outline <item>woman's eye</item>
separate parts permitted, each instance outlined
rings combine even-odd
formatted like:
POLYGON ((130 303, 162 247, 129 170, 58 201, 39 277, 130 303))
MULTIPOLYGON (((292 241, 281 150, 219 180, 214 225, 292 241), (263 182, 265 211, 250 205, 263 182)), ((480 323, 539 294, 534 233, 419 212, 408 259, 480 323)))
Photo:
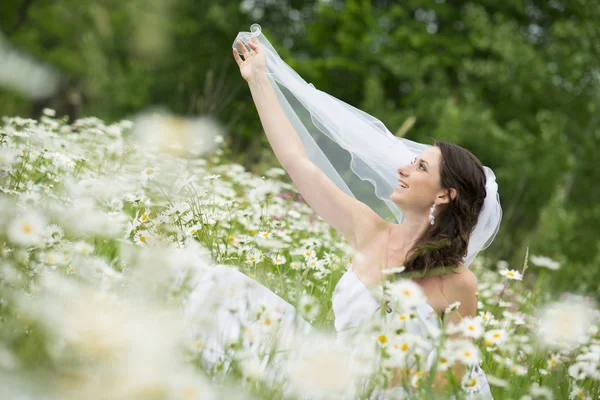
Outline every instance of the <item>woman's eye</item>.
POLYGON ((425 170, 424 165, 423 163, 420 163, 420 168, 423 170, 425 170))

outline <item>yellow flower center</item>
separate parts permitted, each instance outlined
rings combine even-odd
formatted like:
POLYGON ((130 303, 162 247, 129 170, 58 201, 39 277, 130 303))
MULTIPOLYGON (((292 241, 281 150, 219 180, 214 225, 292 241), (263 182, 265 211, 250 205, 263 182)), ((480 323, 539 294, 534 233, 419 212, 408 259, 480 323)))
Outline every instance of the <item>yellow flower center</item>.
POLYGON ((146 242, 146 237, 144 236, 140 236, 139 240, 141 241, 139 242, 146 242))
POLYGON ((378 341, 383 344, 387 343, 387 337, 385 335, 381 335, 378 337, 378 341))
POLYGON ((474 379, 469 380, 466 384, 466 386, 470 387, 474 387, 476 385, 477 381, 474 379))
POLYGON ((508 276, 513 277, 516 275, 512 272, 510 270, 507 274, 508 276))
POLYGON ((26 223, 25 223, 22 228, 25 233, 31 233, 31 232, 33 229, 31 225, 32 224, 26 223))
POLYGON ((146 213, 142 215, 141 220, 144 221, 148 218, 148 213, 147 215, 146 213))
POLYGON ((149 168, 145 170, 145 173, 148 175, 152 174, 154 171, 152 168, 149 168))
POLYGON ((408 348, 409 347, 408 344, 404 343, 401 347, 401 348, 402 351, 406 351, 408 348))
POLYGON ((270 318, 266 318, 265 320, 265 324, 266 326, 270 326, 272 322, 270 318))
POLYGON ((406 296, 410 296, 411 295, 411 291, 409 290, 404 290, 403 294, 406 296))

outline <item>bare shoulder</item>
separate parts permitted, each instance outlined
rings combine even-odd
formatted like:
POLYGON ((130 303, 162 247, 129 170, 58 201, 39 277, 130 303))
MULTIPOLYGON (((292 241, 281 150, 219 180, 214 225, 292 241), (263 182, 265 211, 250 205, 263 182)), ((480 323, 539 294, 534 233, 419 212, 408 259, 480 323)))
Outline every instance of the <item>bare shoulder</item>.
POLYGON ((355 216, 354 233, 353 231, 354 236, 352 242, 350 243, 353 248, 359 250, 367 247, 380 237, 381 234, 387 232, 388 226, 390 223, 386 221, 368 206, 362 202, 358 215, 355 216))
POLYGON ((468 294, 475 294, 477 291, 478 282, 477 278, 473 272, 468 268, 463 265, 460 265, 454 274, 450 274, 452 277, 453 286, 455 290, 460 291, 467 291, 468 294))
POLYGON ((460 265, 455 274, 449 274, 451 283, 450 288, 449 299, 451 303, 456 302, 460 302, 459 311, 462 316, 475 316, 477 311, 477 305, 478 301, 477 296, 478 281, 477 278, 473 272, 463 265, 460 265))

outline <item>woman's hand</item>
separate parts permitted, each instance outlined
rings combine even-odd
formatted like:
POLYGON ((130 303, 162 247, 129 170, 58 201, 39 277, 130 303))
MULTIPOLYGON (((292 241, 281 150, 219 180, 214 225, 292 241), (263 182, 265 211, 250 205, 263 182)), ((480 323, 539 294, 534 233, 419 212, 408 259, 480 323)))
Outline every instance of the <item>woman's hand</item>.
POLYGON ((266 57, 264 52, 256 37, 252 37, 248 44, 251 50, 249 52, 242 42, 238 40, 236 44, 245 60, 242 60, 236 48, 232 49, 235 60, 240 68, 240 72, 243 78, 249 83, 266 75, 266 57))

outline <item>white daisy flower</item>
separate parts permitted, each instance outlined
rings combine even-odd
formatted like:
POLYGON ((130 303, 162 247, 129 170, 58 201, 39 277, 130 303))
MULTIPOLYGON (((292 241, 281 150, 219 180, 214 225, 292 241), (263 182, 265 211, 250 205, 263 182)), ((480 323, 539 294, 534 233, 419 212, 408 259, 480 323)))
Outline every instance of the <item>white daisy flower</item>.
POLYGON ((156 173, 160 171, 160 168, 156 167, 148 167, 143 170, 140 174, 143 183, 144 182, 145 182, 149 180, 149 179, 153 179, 156 175, 156 173))
POLYGON ((486 377, 487 380, 490 385, 490 386, 494 386, 498 387, 505 388, 509 387, 509 383, 508 381, 488 374, 486 377))
POLYGON ((90 255, 95 250, 94 246, 90 244, 83 241, 79 241, 72 244, 72 249, 74 253, 85 255, 90 255))
POLYGON ((500 274, 508 279, 513 280, 522 280, 522 276, 520 272, 515 270, 504 269, 499 271, 500 274))
POLYGON ((185 230, 185 234, 188 236, 193 236, 197 234, 197 232, 202 228, 197 224, 195 224, 191 226, 186 228, 185 230))
POLYGON ((461 302, 457 301, 452 303, 445 309, 444 314, 444 316, 448 316, 451 312, 457 310, 460 306, 461 302))
POLYGON ((476 345, 471 342, 467 340, 458 339, 456 340, 450 340, 449 345, 455 355, 456 359, 466 365, 474 365, 480 362, 480 352, 476 345))
POLYGON ((560 263, 547 257, 533 255, 529 257, 529 261, 536 266, 546 268, 552 270, 556 270, 560 269, 561 265, 560 263))
POLYGON ((30 210, 12 220, 8 227, 7 233, 10 241, 16 244, 23 245, 33 245, 38 244, 44 231, 44 228, 47 224, 45 217, 37 211, 30 210))
POLYGON ((297 262, 291 262, 290 264, 290 268, 293 269, 297 270, 301 269, 301 264, 297 262))
POLYGON ((135 233, 134 238, 134 243, 139 246, 143 247, 149 245, 149 242, 151 238, 150 236, 150 232, 146 230, 142 230, 135 233))
POLYGON ((531 393, 532 398, 537 399, 535 400, 542 398, 546 400, 553 400, 554 396, 553 391, 549 388, 544 386, 540 386, 537 382, 535 382, 530 386, 529 391, 530 395, 531 393))
POLYGON ((272 234, 271 232, 261 231, 259 232, 258 232, 256 236, 261 238, 264 239, 271 239, 273 235, 272 234))
POLYGON ((140 223, 144 223, 150 220, 150 211, 147 207, 144 212, 140 215, 136 212, 136 218, 140 223), (139 215, 139 217, 137 216, 139 215))
POLYGON ((55 224, 50 224, 44 230, 42 236, 47 239, 45 240, 52 243, 59 242, 64 236, 64 232, 63 228, 55 224))
POLYGON ((15 151, 9 148, 0 148, 0 166, 6 166, 11 165, 15 162, 16 158, 16 154, 15 151))
POLYGON ((586 392, 584 389, 575 384, 574 384, 572 390, 569 395, 569 399, 572 400, 576 399, 577 400, 591 400, 591 398, 586 392))
POLYGON ((207 181, 211 182, 216 180, 220 178, 222 176, 219 174, 215 174, 217 175, 212 174, 214 175, 210 175, 203 177, 204 182, 205 181, 207 181))
POLYGON ((66 264, 67 260, 64 254, 60 252, 56 251, 46 251, 48 252, 41 253, 40 256, 41 261, 47 264, 54 266, 66 264))
POLYGON ((274 254, 276 255, 272 255, 271 258, 274 264, 277 265, 282 265, 286 263, 286 257, 282 255, 278 254, 274 254))
POLYGON ((481 383, 479 377, 476 373, 469 373, 469 372, 464 374, 461 381, 461 385, 464 390, 468 393, 471 393, 475 391, 479 387, 481 383))
POLYGON ((400 308, 406 309, 408 308, 415 307, 426 302, 427 298, 424 293, 421 287, 412 280, 404 279, 400 279, 386 285, 386 290, 392 301, 395 304, 400 308))
POLYGON ((459 323, 459 327, 460 331, 464 336, 469 337, 476 339, 480 338, 484 332, 484 328, 482 323, 480 319, 468 317, 464 317, 459 323))
POLYGON ((505 330, 501 329, 494 329, 487 331, 484 335, 484 341, 485 345, 489 346, 494 345, 500 346, 504 343, 507 338, 507 334, 505 330))
POLYGON ((51 117, 55 117, 56 115, 56 111, 54 109, 48 108, 44 108, 42 111, 42 113, 46 116, 51 117))
POLYGON ((482 322, 486 327, 491 321, 495 320, 494 319, 494 316, 488 311, 482 312, 484 311, 480 311, 479 315, 476 317, 479 318, 482 322))
POLYGON ((251 263, 255 264, 263 260, 263 255, 261 251, 257 249, 253 249, 247 253, 246 256, 246 260, 251 263))
POLYGON ((549 347, 577 346, 584 343, 588 340, 588 334, 589 326, 593 324, 596 317, 594 309, 588 305, 586 301, 579 296, 571 296, 569 299, 545 305, 538 313, 537 338, 542 345, 549 347))
POLYGON ((528 371, 526 367, 516 364, 515 364, 511 366, 510 369, 512 373, 518 376, 526 376, 528 371))

